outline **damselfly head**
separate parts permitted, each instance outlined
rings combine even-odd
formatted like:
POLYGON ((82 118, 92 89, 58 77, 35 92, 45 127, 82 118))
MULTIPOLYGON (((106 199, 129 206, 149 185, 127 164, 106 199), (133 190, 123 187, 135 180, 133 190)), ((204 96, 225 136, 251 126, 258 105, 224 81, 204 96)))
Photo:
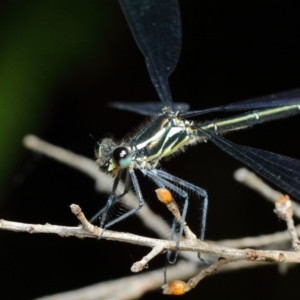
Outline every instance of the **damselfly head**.
POLYGON ((100 169, 105 172, 109 172, 110 161, 112 157, 112 154, 113 150, 116 146, 115 142, 112 139, 108 138, 104 138, 99 144, 99 145, 98 149, 95 149, 95 153, 97 158, 97 162, 100 166, 100 169))
POLYGON ((117 170, 128 168, 132 160, 132 152, 130 147, 122 146, 117 146, 113 140, 109 138, 104 138, 101 142, 97 151, 96 150, 97 163, 99 163, 101 170, 107 173, 111 171, 114 176, 119 171, 117 170))

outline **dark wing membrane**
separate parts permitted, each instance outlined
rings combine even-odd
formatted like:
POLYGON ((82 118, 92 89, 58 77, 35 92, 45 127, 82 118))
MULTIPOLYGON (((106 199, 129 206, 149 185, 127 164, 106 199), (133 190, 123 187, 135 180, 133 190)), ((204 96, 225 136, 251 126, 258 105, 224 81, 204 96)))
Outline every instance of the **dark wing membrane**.
POLYGON ((254 170, 255 172, 269 180, 291 196, 296 198, 299 203, 300 197, 300 161, 295 159, 274 153, 258 149, 240 145, 233 143, 222 137, 221 138, 209 132, 203 130, 199 128, 199 129, 207 138, 224 151, 248 166, 254 170))
MULTIPOLYGON (((110 106, 117 109, 129 111, 148 116, 152 116, 157 113, 161 111, 164 107, 164 105, 160 102, 150 102, 138 103, 118 102, 112 102, 114 103, 109 103, 109 107, 110 106)), ((185 103, 174 103, 173 106, 174 111, 177 112, 177 111, 181 113, 187 111, 189 108, 189 104, 185 103)))
POLYGON ((177 0, 118 0, 125 15, 135 40, 146 59, 146 65, 153 84, 163 104, 172 108, 172 100, 168 80, 169 75, 172 73, 177 64, 181 47, 181 25, 179 9, 177 0))
POLYGON ((291 90, 275 94, 271 94, 271 95, 254 98, 222 106, 214 107, 207 109, 200 110, 196 111, 190 111, 181 115, 184 117, 189 118, 208 113, 216 112, 221 111, 235 111, 252 110, 266 108, 294 105, 300 105, 300 89, 291 90))

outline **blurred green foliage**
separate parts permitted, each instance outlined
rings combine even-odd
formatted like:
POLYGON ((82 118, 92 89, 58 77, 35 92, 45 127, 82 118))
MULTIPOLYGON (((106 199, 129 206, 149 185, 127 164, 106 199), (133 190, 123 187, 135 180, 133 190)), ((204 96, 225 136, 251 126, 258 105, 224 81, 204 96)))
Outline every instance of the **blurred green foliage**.
POLYGON ((28 133, 38 133, 38 123, 47 105, 47 95, 64 76, 71 64, 83 58, 100 46, 102 42, 101 29, 109 19, 110 7, 109 2, 105 1, 93 0, 86 1, 82 0, 65 1, 55 0, 48 1, 24 0, 20 1, 9 1, 1 5, 0 28, 0 155, 1 159, 0 178, 1 191, 13 167, 14 162, 23 149, 21 143, 23 136, 28 133))

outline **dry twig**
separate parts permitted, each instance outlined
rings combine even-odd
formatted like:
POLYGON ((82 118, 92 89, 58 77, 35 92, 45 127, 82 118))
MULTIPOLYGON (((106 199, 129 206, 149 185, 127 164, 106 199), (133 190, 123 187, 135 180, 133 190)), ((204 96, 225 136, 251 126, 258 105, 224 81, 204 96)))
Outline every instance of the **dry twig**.
POLYGON ((275 204, 275 212, 279 218, 280 218, 286 222, 287 224, 288 231, 290 235, 292 242, 293 249, 299 251, 300 249, 300 242, 298 238, 294 224, 293 217, 293 212, 292 205, 291 201, 288 196, 283 196, 279 198, 275 204))
MULTIPOLYGON (((197 275, 185 284, 184 290, 187 291, 194 287, 198 282, 221 267, 225 270, 239 269, 243 267, 258 266, 263 264, 260 262, 285 263, 300 263, 300 253, 297 251, 278 251, 243 249, 236 249, 242 247, 255 247, 272 243, 289 240, 287 232, 252 238, 245 238, 236 240, 224 241, 219 241, 217 244, 213 243, 202 242, 194 238, 193 234, 185 223, 185 230, 186 240, 181 241, 179 248, 181 254, 191 261, 186 263, 194 266, 185 274, 181 271, 175 277, 169 276, 173 280, 182 275, 183 279, 190 277, 195 271, 195 257, 189 254, 185 255, 182 251, 188 251, 205 253, 222 258, 203 270, 197 275), (226 245, 231 247, 226 247, 221 245, 226 245), (234 261, 237 263, 229 264, 234 261)), ((143 259, 133 265, 132 271, 139 272, 146 266, 149 261, 162 252, 169 250, 173 251, 177 250, 175 242, 167 240, 153 239, 137 236, 132 234, 109 231, 102 232, 101 229, 89 223, 78 206, 72 204, 72 211, 77 217, 83 226, 77 227, 69 227, 52 225, 48 224, 44 225, 25 224, 0 220, 0 229, 22 232, 37 233, 52 233, 64 236, 70 236, 96 238, 100 236, 105 239, 151 247, 152 249, 143 259)), ((100 172, 94 162, 91 160, 45 142, 33 136, 28 136, 23 139, 26 147, 49 156, 57 160, 81 171, 93 178, 96 183, 96 190, 103 192, 110 193, 111 189, 111 178, 100 172)), ((236 178, 252 188, 256 190, 268 199, 277 200, 281 194, 267 187, 258 177, 249 172, 244 170, 237 173, 236 178)), ((147 227, 154 231, 165 239, 169 228, 162 218, 152 213, 146 204, 141 211, 137 214, 147 227), (166 233, 162 236, 162 232, 166 233)), ((118 298, 118 291, 114 289, 114 293, 101 299, 129 299, 137 296, 147 291, 136 291, 132 294, 118 298)), ((129 193, 124 199, 129 205, 133 205, 137 202, 133 193, 129 193)), ((292 233, 294 244, 294 248, 298 250, 298 243, 296 230, 299 234, 299 227, 294 231, 289 229, 290 235, 292 233)), ((138 282, 139 278, 151 277, 156 271, 134 277, 134 281, 138 282)), ((300 217, 300 209, 294 205, 294 214, 300 217)), ((160 284, 156 282, 148 289, 155 289, 160 284)), ((101 284, 101 289, 105 290, 105 286, 111 284, 107 281, 106 285, 101 284)), ((180 287, 179 281, 175 284, 175 288, 180 287)), ((79 299, 74 296, 68 299, 79 299)), ((97 299, 92 297, 85 297, 88 299, 97 299)), ((176 270, 176 266, 174 266, 171 270, 176 270)), ((119 280, 116 280, 111 282, 114 284, 119 280)), ((133 280, 129 276, 127 280, 133 280)), ((120 281, 126 281, 127 279, 122 279, 120 281)))

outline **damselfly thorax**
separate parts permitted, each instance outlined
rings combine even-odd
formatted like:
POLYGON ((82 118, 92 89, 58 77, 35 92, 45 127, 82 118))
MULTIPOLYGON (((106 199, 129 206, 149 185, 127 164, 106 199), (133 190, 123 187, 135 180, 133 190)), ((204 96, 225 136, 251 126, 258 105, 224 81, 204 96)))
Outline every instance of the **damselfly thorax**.
POLYGON ((164 108, 161 112, 154 116, 150 122, 141 130, 130 139, 124 141, 117 145, 112 139, 107 139, 102 140, 97 155, 99 164, 101 169, 114 175, 121 169, 129 168, 150 170, 155 168, 161 159, 170 156, 178 151, 184 151, 186 146, 195 144, 197 141, 196 129, 191 122, 179 116, 178 112, 174 113, 168 108, 164 108))

